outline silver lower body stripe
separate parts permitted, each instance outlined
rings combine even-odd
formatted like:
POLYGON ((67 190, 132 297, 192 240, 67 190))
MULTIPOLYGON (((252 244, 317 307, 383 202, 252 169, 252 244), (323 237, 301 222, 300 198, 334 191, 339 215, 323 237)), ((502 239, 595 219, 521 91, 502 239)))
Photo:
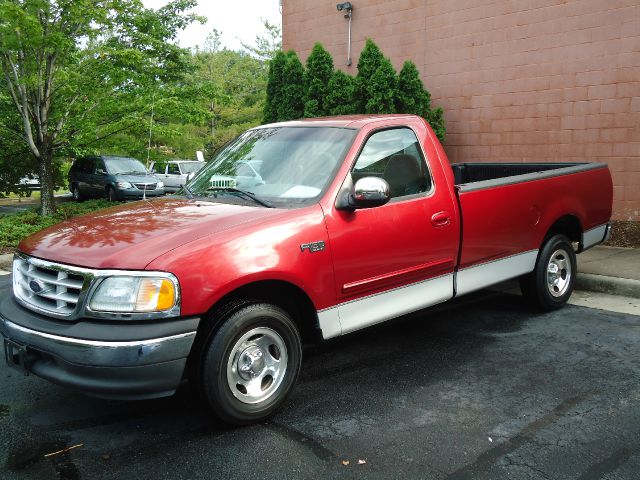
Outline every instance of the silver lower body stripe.
POLYGON ((605 241, 606 241, 605 235, 610 235, 610 227, 608 230, 608 224, 604 224, 593 228, 584 232, 582 238, 582 250, 585 250, 605 241))
MULTIPOLYGON (((442 276, 366 297, 353 300, 318 312, 319 323, 324 339, 328 339, 373 325, 390 319, 450 300, 453 296, 454 273, 442 276)), ((534 271, 538 250, 530 251, 463 269, 455 274, 457 285, 456 297, 534 271)))
POLYGON ((457 272, 456 283, 456 296, 463 295, 530 272, 534 269, 538 254, 538 250, 532 250, 530 251, 463 269, 457 272))
POLYGON ((443 302, 452 298, 453 294, 453 274, 445 275, 366 297, 353 300, 325 310, 318 312, 318 316, 324 339, 330 338, 355 331, 375 324, 443 302))

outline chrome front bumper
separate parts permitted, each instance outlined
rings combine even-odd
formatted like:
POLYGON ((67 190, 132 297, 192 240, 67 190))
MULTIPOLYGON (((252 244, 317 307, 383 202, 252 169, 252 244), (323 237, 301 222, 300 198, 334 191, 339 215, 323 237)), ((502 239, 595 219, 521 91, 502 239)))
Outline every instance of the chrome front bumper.
POLYGON ((96 397, 125 400, 155 398, 173 394, 182 380, 200 319, 195 317, 170 319, 160 321, 104 323, 90 319, 80 319, 76 322, 64 322, 29 311, 18 305, 11 296, 0 301, 0 342, 5 339, 5 354, 10 365, 60 385, 67 386, 96 397))
POLYGON ((185 333, 166 337, 137 341, 97 341, 65 337, 37 331, 18 325, 4 318, 0 318, 0 331, 5 337, 25 346, 54 355, 65 361, 82 365, 106 367, 128 367, 154 364, 184 358, 188 355, 195 338, 196 332, 185 333))

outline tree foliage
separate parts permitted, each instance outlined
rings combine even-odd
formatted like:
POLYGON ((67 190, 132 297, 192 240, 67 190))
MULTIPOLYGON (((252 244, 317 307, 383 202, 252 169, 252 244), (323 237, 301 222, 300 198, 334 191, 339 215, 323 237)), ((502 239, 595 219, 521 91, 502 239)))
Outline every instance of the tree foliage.
POLYGON ((307 59, 305 75, 305 81, 306 93, 304 107, 304 117, 315 117, 324 116, 328 114, 325 108, 324 101, 328 91, 328 86, 334 70, 333 60, 330 54, 320 43, 316 43, 313 48, 311 53, 307 59))
POLYGON ((369 39, 362 50, 357 66, 357 75, 352 77, 339 70, 333 72, 333 63, 330 55, 320 44, 316 44, 307 60, 307 68, 304 74, 305 88, 301 88, 302 67, 294 52, 276 54, 270 64, 267 88, 267 97, 263 119, 265 123, 296 119, 304 114, 305 117, 362 113, 373 114, 396 113, 409 113, 421 116, 429 122, 438 138, 443 142, 446 133, 442 108, 431 109, 431 94, 425 89, 418 70, 413 62, 405 62, 399 74, 375 43, 369 39))
POLYGON ((364 92, 365 92, 364 100, 366 101, 364 109, 364 113, 372 114, 385 113, 396 113, 397 78, 395 70, 388 59, 384 58, 383 59, 365 86, 364 92))
POLYGON ((262 19, 263 26, 265 31, 263 33, 256 35, 254 44, 253 45, 242 42, 243 48, 250 54, 260 60, 267 61, 271 60, 281 49, 282 45, 281 36, 281 30, 280 26, 270 23, 267 19, 262 19))
POLYGON ((278 106, 278 121, 303 118, 304 113, 305 96, 304 73, 304 68, 297 55, 293 50, 286 53, 286 60, 283 72, 283 76, 286 80, 282 88, 282 101, 278 106))
POLYGON ((396 101, 396 108, 398 112, 409 113, 421 116, 428 120, 430 109, 430 93, 425 89, 417 68, 414 63, 410 61, 405 61, 398 77, 398 83, 396 101))
POLYGON ((384 62, 384 57, 380 49, 371 39, 367 39, 364 47, 360 55, 357 65, 357 73, 355 79, 356 90, 355 91, 355 102, 359 111, 365 114, 370 97, 369 85, 374 75, 384 62))
POLYGON ((353 78, 340 70, 336 70, 332 75, 328 85, 328 90, 324 102, 325 111, 330 115, 345 115, 357 113, 357 108, 354 102, 355 92, 355 82, 353 78))
POLYGON ((268 123, 277 122, 279 118, 278 108, 284 100, 284 93, 283 89, 285 84, 285 79, 284 75, 287 62, 287 57, 283 51, 277 52, 269 63, 268 81, 266 91, 266 98, 263 119, 263 123, 268 123))
POLYGON ((140 116, 149 110, 145 106, 155 94, 160 98, 165 91, 162 87, 180 79, 189 67, 187 52, 174 43, 177 33, 198 18, 187 11, 195 5, 195 0, 174 0, 157 10, 144 8, 140 0, 0 0, 0 64, 3 76, 3 88, 7 93, 14 118, 5 121, 5 128, 12 128, 17 117, 22 140, 37 163, 42 187, 41 208, 43 215, 54 212, 53 194, 55 167, 53 160, 56 155, 82 150, 99 140, 140 125, 140 116))

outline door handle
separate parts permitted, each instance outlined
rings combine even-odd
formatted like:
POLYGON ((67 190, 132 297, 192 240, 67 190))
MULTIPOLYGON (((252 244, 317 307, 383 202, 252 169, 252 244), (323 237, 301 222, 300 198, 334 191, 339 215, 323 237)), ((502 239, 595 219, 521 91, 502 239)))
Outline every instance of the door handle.
POLYGON ((450 216, 448 212, 446 212, 442 211, 442 212, 435 213, 431 218, 431 222, 434 227, 441 227, 448 226, 451 222, 450 216))

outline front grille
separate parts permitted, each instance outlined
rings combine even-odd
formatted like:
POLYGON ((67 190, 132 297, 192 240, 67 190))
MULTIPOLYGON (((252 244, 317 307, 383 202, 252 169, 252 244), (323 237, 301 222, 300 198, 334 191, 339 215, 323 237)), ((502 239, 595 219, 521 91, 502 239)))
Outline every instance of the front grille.
POLYGON ((229 179, 224 178, 220 179, 211 179, 210 182, 210 187, 213 188, 235 188, 236 186, 236 180, 234 179, 229 179))
POLYGON ((137 189, 142 190, 155 190, 156 188, 156 183, 135 183, 133 184, 137 189))
POLYGON ((64 265, 45 262, 28 257, 17 256, 14 258, 13 273, 14 296, 26 307, 37 311, 43 311, 63 316, 72 315, 76 310, 80 301, 80 296, 88 278, 64 265))

